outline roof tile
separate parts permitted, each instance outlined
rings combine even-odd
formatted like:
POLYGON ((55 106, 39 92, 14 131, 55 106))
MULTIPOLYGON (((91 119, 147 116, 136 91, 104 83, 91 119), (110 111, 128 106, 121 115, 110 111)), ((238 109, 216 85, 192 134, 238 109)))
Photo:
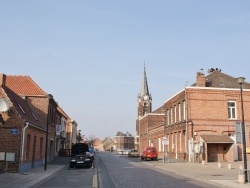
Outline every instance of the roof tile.
POLYGON ((43 91, 29 76, 11 76, 7 75, 6 78, 5 86, 7 87, 19 95, 28 96, 38 96, 36 95, 42 96, 47 95, 46 92, 43 91))

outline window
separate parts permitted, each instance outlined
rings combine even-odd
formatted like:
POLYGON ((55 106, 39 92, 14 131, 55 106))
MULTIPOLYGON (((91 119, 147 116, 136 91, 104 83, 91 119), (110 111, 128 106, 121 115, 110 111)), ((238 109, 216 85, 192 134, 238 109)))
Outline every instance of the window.
POLYGON ((186 120, 186 104, 184 100, 183 103, 183 120, 186 120))
POLYGON ((170 124, 174 123, 173 122, 173 110, 171 106, 170 111, 170 124))
POLYGON ((31 137, 30 133, 27 137, 26 150, 26 159, 29 160, 29 159, 30 155, 29 157, 30 151, 31 137))
POLYGON ((228 101, 228 118, 231 119, 236 119, 236 102, 234 101, 228 101))
POLYGON ((167 118, 168 120, 167 121, 169 126, 170 122, 170 112, 171 111, 167 110, 167 118))
POLYGON ((42 159, 43 155, 43 137, 41 137, 40 140, 40 159, 42 159))
POLYGON ((178 115, 178 119, 180 123, 181 119, 181 104, 179 102, 178 107, 178 113, 179 111, 178 115))
POLYGON ((175 104, 174 109, 174 123, 178 122, 177 121, 177 106, 175 104))

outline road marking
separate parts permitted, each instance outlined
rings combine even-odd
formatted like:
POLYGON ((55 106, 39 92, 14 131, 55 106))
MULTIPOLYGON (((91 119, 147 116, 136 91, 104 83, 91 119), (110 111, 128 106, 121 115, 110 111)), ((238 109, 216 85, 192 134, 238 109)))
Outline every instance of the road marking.
POLYGON ((93 183, 92 187, 94 188, 98 188, 97 175, 93 175, 93 183))

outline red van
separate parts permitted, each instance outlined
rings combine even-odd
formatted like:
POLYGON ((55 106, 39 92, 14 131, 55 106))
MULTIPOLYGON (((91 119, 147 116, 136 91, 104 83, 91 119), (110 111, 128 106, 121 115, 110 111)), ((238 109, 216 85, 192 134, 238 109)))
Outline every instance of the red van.
POLYGON ((141 155, 141 160, 158 160, 158 155, 157 148, 155 147, 145 147, 141 155))

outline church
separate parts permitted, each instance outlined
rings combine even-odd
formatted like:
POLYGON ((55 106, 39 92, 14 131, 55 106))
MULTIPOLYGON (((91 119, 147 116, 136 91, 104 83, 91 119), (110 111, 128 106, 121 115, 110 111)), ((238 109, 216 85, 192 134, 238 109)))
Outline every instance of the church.
POLYGON ((249 150, 250 148, 249 136, 250 128, 250 83, 244 81, 240 83, 238 79, 224 73, 219 68, 212 68, 207 70, 207 75, 200 71, 196 72, 196 82, 189 86, 187 86, 165 101, 156 109, 152 110, 152 97, 149 91, 145 66, 144 68, 141 89, 137 99, 137 114, 136 127, 135 146, 141 152, 145 146, 156 146, 160 157, 165 157, 177 159, 190 162, 200 162, 239 161, 243 160, 244 154, 248 159, 250 156, 249 150), (243 143, 240 139, 236 137, 236 133, 241 127, 241 122, 244 122, 245 128, 245 154, 243 151, 243 143), (244 107, 245 117, 242 121, 242 117, 243 101, 244 107), (242 96, 241 94, 240 85, 242 88, 242 96))

